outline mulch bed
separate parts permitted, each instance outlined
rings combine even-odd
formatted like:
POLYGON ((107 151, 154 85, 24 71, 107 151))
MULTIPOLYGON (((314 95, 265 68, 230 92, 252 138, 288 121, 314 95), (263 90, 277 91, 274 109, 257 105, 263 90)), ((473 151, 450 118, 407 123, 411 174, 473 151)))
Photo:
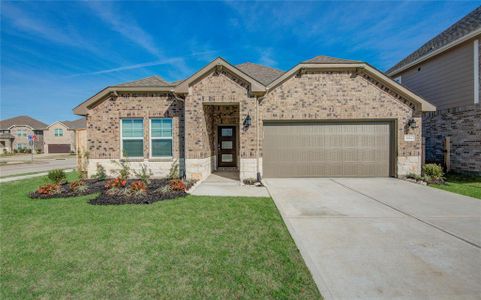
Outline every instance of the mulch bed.
POLYGON ((96 198, 89 201, 90 204, 95 205, 111 205, 134 204, 151 204, 158 201, 162 201, 182 197, 186 197, 187 193, 183 191, 178 191, 174 192, 164 193, 152 192, 148 192, 144 195, 140 196, 122 195, 110 195, 106 192, 102 192, 99 197, 96 198))
POLYGON ((94 179, 88 179, 84 182, 88 185, 88 189, 82 192, 77 192, 70 189, 69 183, 65 183, 60 185, 60 193, 52 194, 42 194, 35 191, 30 193, 29 197, 33 199, 42 199, 61 198, 65 198, 81 196, 87 195, 100 192, 104 189, 105 181, 101 181, 94 179))
MULTIPOLYGON (((55 194, 41 194, 36 192, 36 191, 29 194, 30 198, 37 199, 66 198, 87 195, 96 193, 100 193, 99 196, 89 201, 90 204, 95 205, 111 205, 134 204, 150 204, 158 201, 162 201, 181 197, 185 197, 188 193, 184 191, 176 191, 160 192, 161 188, 169 185, 169 179, 151 179, 145 194, 137 195, 133 195, 126 193, 110 193, 108 189, 105 188, 107 181, 101 181, 94 179, 88 179, 84 181, 88 187, 86 191, 80 192, 74 191, 70 188, 69 183, 65 183, 60 186, 60 192, 55 194)), ((119 189, 119 191, 123 191, 129 187, 136 179, 129 179, 125 188, 119 189)), ((187 191, 196 183, 193 181, 187 181, 185 183, 187 191)))

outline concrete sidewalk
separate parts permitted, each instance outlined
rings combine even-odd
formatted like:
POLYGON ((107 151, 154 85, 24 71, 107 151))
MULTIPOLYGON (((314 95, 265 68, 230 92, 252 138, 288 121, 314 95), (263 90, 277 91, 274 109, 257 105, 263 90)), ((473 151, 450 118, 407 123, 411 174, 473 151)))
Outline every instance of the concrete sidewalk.
POLYGON ((312 179, 265 179, 266 185, 322 294, 327 299, 481 299, 481 251, 479 243, 481 234, 481 204, 480 200, 390 178, 329 178, 312 179))
MULTIPOLYGON (((49 173, 47 172, 38 172, 40 173, 22 175, 0 178, 0 183, 10 182, 20 180, 38 177, 45 176, 49 173)), ((76 170, 74 169, 64 169, 65 172, 70 172, 76 170)))
POLYGON ((257 197, 269 197, 269 194, 266 188, 262 186, 258 186, 242 185, 239 180, 238 173, 232 172, 218 172, 212 174, 191 191, 191 195, 218 196, 234 196, 257 197))

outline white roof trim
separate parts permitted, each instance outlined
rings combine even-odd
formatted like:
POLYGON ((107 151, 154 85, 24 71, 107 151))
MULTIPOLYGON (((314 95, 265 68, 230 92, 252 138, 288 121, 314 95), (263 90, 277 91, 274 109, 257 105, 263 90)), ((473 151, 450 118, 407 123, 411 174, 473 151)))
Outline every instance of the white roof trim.
POLYGON ((419 58, 414 61, 399 68, 388 73, 389 76, 394 76, 399 73, 416 65, 431 58, 444 52, 466 41, 475 37, 480 34, 481 34, 481 28, 480 28, 456 40, 455 40, 448 44, 434 51, 419 58))
POLYGON ((244 79, 250 84, 252 92, 265 92, 265 86, 259 82, 245 73, 230 64, 222 58, 218 57, 213 61, 175 87, 175 92, 182 94, 188 93, 188 89, 191 83, 202 77, 205 74, 210 71, 214 68, 218 66, 224 67, 237 76, 244 79))

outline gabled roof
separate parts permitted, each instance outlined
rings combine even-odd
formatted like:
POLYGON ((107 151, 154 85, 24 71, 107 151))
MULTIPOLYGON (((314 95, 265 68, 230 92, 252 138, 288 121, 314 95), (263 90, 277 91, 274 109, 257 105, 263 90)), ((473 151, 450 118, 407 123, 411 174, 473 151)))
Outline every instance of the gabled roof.
POLYGON ((409 100, 419 104, 422 111, 435 111, 436 109, 434 105, 433 105, 405 87, 401 85, 377 69, 364 62, 359 62, 355 63, 352 61, 345 63, 301 63, 295 66, 291 69, 275 80, 266 87, 267 91, 269 91, 273 89, 289 78, 306 69, 345 70, 347 69, 356 70, 361 70, 363 71, 402 96, 409 100))
POLYGON ((0 128, 1 130, 5 130, 9 129, 13 126, 20 126, 25 125, 37 130, 45 129, 48 125, 44 123, 33 118, 29 116, 24 115, 20 115, 22 116, 19 116, 3 120, 0 121, 0 128))
POLYGON ((62 123, 71 129, 85 129, 86 127, 86 118, 83 117, 72 121, 62 121, 62 123))
POLYGON ((117 86, 134 87, 146 87, 167 86, 171 86, 174 84, 171 84, 162 79, 160 76, 155 75, 153 76, 147 77, 142 79, 124 83, 116 85, 117 86))
POLYGON ((317 56, 310 59, 302 62, 302 63, 307 64, 313 63, 326 64, 345 63, 360 63, 360 61, 350 60, 339 58, 332 57, 321 55, 319 56, 317 56))
POLYGON ((222 58, 218 57, 213 61, 191 76, 175 87, 175 93, 187 93, 189 85, 197 80, 216 67, 220 67, 224 68, 228 70, 232 73, 248 82, 250 84, 250 88, 252 92, 265 92, 265 86, 261 82, 239 69, 232 65, 222 58))
POLYGON ((450 48, 449 46, 453 46, 473 37, 481 33, 481 6, 480 6, 457 22, 423 45, 418 49, 396 64, 386 72, 390 75, 394 75, 399 72, 426 58, 436 55, 450 48))
POLYGON ((267 85, 283 74, 285 72, 280 70, 266 66, 261 65, 247 62, 234 66, 251 77, 255 79, 261 83, 267 85))

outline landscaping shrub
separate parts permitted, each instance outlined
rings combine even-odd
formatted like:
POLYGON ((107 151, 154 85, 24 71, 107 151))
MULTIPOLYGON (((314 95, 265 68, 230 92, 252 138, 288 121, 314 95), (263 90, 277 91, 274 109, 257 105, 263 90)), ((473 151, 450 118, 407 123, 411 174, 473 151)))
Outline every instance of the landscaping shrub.
POLYGON ((52 195, 60 193, 60 185, 57 183, 49 183, 51 184, 46 184, 39 187, 36 191, 36 193, 43 195, 52 195))
POLYGON ((257 179, 253 178, 247 178, 243 180, 243 183, 247 185, 255 185, 257 181, 257 179))
POLYGON ((87 191, 88 189, 88 187, 85 181, 83 180, 77 180, 70 183, 69 186, 71 190, 71 191, 79 193, 83 193, 87 191))
POLYGON ((141 167, 140 171, 134 171, 135 176, 139 178, 144 184, 149 184, 150 182, 150 178, 153 174, 151 170, 144 164, 142 164, 141 167))
POLYGON ((179 165, 177 159, 172 163, 172 164, 168 174, 167 178, 172 179, 178 179, 180 178, 179 169, 179 165))
POLYGON ((117 172, 122 180, 127 180, 129 177, 131 173, 131 169, 130 166, 128 162, 124 160, 120 160, 122 161, 112 161, 120 167, 120 169, 113 172, 117 172))
POLYGON ((129 191, 133 196, 138 197, 146 195, 147 190, 147 186, 146 185, 143 181, 139 180, 134 182, 129 186, 129 191))
POLYGON ((172 191, 185 191, 186 189, 186 187, 183 181, 178 179, 174 179, 169 181, 169 185, 172 191))
POLYGON ((423 174, 428 177, 432 179, 442 179, 444 175, 443 171, 441 166, 437 164, 425 164, 423 168, 423 174))
POLYGON ((36 152, 37 154, 41 154, 41 149, 37 149, 36 152))
POLYGON ((59 169, 55 169, 50 171, 49 171, 47 176, 49 180, 57 184, 59 184, 66 181, 66 174, 64 171, 64 170, 59 169))
POLYGON ((106 171, 104 167, 99 163, 97 163, 96 166, 96 173, 92 177, 100 181, 104 181, 107 177, 106 171))
POLYGON ((126 186, 127 184, 127 180, 119 176, 119 177, 116 178, 108 181, 105 186, 106 189, 118 188, 122 188, 126 186))

